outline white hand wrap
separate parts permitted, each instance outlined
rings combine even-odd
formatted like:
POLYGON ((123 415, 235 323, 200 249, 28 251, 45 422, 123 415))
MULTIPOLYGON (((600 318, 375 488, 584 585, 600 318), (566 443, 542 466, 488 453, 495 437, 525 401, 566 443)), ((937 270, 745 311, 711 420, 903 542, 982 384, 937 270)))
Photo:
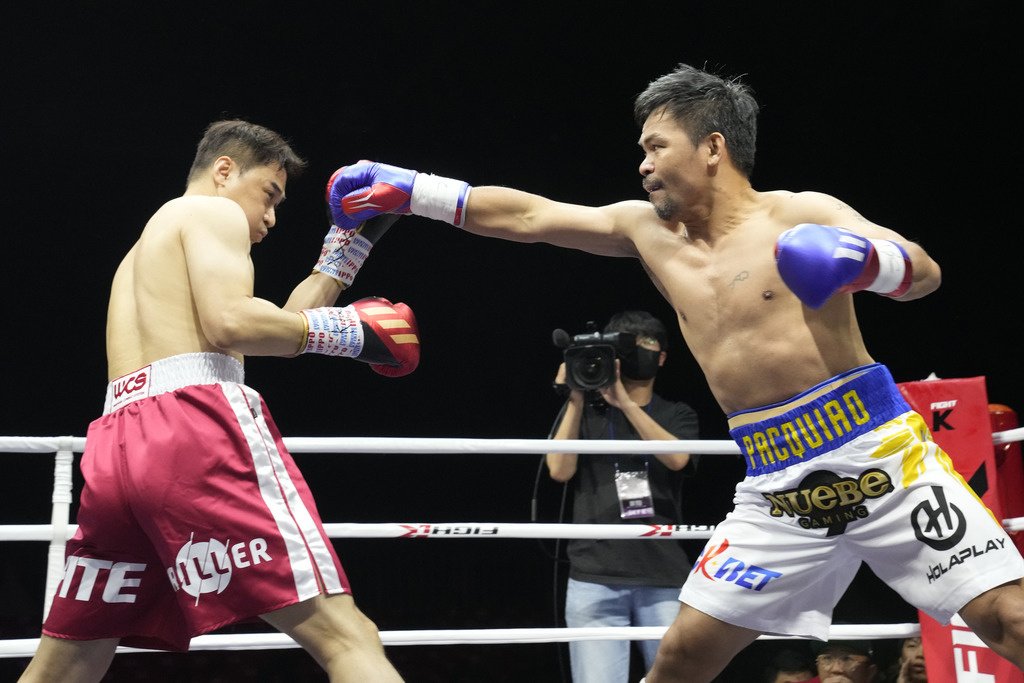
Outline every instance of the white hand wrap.
POLYGON ((333 225, 326 235, 320 256, 315 266, 314 270, 325 274, 335 279, 342 288, 346 288, 350 286, 373 246, 372 242, 357 234, 356 229, 342 228, 333 225))
POLYGON ((870 239, 875 251, 878 262, 878 272, 873 282, 867 286, 866 290, 892 297, 899 297, 909 289, 912 281, 912 264, 904 249, 898 244, 889 240, 877 239, 870 239))
POLYGON ((299 353, 317 353, 334 356, 357 357, 361 354, 365 337, 359 316, 353 306, 344 307, 326 307, 301 310, 300 314, 306 322, 306 334, 305 345, 300 347, 299 353))
POLYGON ((447 222, 457 227, 461 227, 465 218, 465 208, 471 188, 466 182, 418 172, 414 180, 410 203, 410 210, 413 214, 447 222))

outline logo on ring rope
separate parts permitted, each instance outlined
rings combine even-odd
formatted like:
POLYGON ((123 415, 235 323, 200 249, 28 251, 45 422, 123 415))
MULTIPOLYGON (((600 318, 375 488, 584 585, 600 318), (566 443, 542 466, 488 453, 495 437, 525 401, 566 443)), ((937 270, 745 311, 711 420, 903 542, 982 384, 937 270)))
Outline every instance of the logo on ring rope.
POLYGON ((419 538, 435 536, 498 535, 498 526, 488 525, 484 526, 476 525, 458 525, 423 523, 421 524, 399 524, 400 527, 406 530, 401 536, 407 538, 419 538))

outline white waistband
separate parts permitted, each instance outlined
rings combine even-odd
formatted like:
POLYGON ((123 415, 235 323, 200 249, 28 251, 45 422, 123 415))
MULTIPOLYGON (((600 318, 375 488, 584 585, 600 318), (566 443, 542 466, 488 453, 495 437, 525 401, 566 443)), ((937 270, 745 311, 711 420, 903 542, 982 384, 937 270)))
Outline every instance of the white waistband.
POLYGON ((192 385, 210 384, 222 382, 244 383, 244 371, 242 363, 229 355, 207 352, 182 354, 165 358, 111 381, 107 387, 103 415, 109 414, 132 402, 192 385))

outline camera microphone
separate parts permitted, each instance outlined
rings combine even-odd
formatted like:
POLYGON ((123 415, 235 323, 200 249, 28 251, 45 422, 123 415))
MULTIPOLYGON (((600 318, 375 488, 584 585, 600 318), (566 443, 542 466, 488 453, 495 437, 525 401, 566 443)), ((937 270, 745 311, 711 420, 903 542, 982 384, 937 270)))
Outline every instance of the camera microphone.
POLYGON ((559 348, 565 349, 570 345, 571 339, 569 334, 564 329, 555 329, 552 334, 552 340, 554 345, 559 348))

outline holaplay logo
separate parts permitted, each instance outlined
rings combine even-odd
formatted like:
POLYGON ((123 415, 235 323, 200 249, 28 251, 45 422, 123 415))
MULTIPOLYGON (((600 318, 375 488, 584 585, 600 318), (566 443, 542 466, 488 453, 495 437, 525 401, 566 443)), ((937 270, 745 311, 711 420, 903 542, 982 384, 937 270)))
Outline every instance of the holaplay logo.
POLYGON ((857 478, 841 477, 832 472, 823 470, 813 472, 803 479, 796 488, 761 495, 771 504, 770 514, 774 517, 786 516, 797 519, 799 525, 806 529, 828 528, 828 536, 843 534, 849 523, 870 516, 864 503, 867 500, 881 497, 895 489, 887 473, 880 469, 869 469, 862 472, 857 478))
POLYGON ((964 513, 954 504, 948 503, 943 488, 939 486, 930 486, 935 501, 925 500, 914 507, 911 513, 911 524, 917 539, 938 551, 949 550, 958 544, 963 538, 966 532, 966 523, 964 513))
POLYGON ((246 542, 239 542, 229 545, 214 539, 202 542, 195 542, 191 537, 189 542, 182 546, 177 554, 174 566, 165 569, 174 589, 184 591, 198 600, 200 595, 206 593, 222 593, 230 582, 234 568, 241 569, 273 560, 267 552, 267 541, 263 538, 256 538, 246 542))
POLYGON ((949 556, 948 560, 929 567, 927 574, 929 583, 936 581, 946 574, 967 561, 986 554, 992 551, 997 551, 1005 549, 1006 538, 990 538, 983 547, 976 544, 959 550, 949 556))

